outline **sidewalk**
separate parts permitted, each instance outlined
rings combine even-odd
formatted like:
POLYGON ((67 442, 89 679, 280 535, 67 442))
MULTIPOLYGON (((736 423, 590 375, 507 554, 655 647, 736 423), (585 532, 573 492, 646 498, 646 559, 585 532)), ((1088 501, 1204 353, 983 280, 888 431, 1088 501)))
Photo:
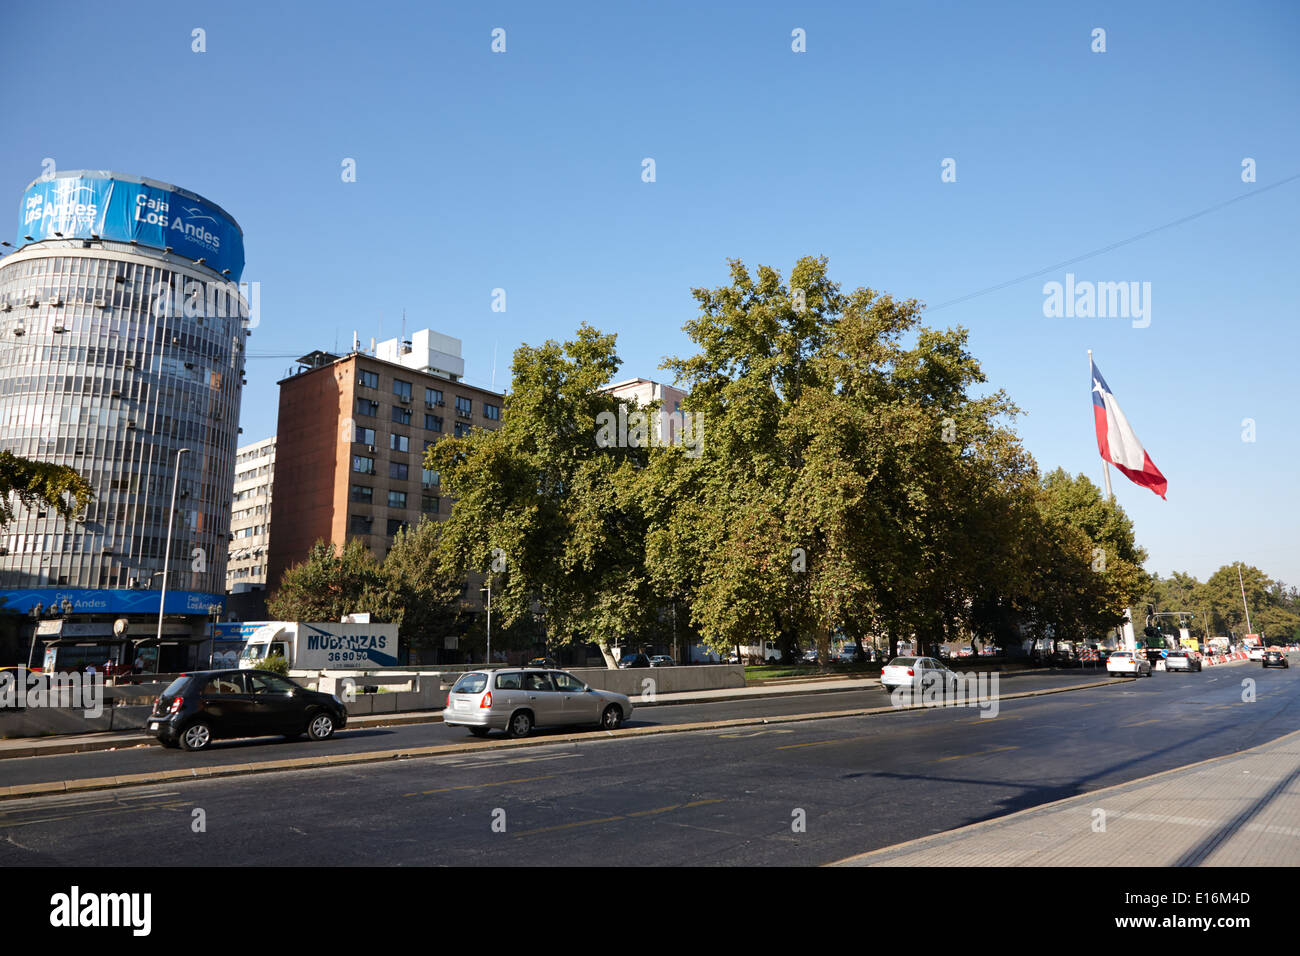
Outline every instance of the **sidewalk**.
POLYGON ((1300 735, 1300 730, 1258 747, 1006 816, 839 861, 836 866, 1250 866, 1295 866, 1300 864, 1300 735))

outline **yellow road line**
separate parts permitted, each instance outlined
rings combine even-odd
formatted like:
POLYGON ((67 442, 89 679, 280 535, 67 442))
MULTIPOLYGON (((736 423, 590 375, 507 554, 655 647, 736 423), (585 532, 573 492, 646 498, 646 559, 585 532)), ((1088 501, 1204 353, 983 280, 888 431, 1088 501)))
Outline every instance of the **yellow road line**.
POLYGON ((809 742, 791 745, 785 745, 775 748, 777 750, 796 749, 805 747, 816 746, 827 744, 835 744, 856 742, 859 738, 838 738, 836 739, 809 742))
POLYGON ((1011 750, 1015 749, 1019 749, 1018 746, 1005 746, 979 752, 959 755, 954 755, 941 758, 935 762, 941 762, 951 760, 982 756, 1011 750))
POLYGON ((696 801, 643 811, 632 812, 627 814, 594 819, 565 824, 533 829, 514 834, 518 837, 548 832, 553 832, 641 817, 660 814, 672 811, 725 802, 722 798, 696 801))
POLYGON ((0 817, 0 829, 36 824, 56 822, 91 815, 101 815, 115 813, 134 813, 148 810, 171 809, 181 806, 187 806, 192 805, 193 801, 175 801, 166 803, 143 805, 128 807, 106 807, 101 809, 85 810, 58 816, 40 818, 29 820, 13 821, 0 817))
POLYGON ((556 775, 546 775, 529 778, 519 778, 502 781, 434 789, 418 792, 414 792, 403 794, 404 797, 411 797, 419 795, 428 795, 475 789, 501 786, 526 782, 531 782, 549 779, 556 775))

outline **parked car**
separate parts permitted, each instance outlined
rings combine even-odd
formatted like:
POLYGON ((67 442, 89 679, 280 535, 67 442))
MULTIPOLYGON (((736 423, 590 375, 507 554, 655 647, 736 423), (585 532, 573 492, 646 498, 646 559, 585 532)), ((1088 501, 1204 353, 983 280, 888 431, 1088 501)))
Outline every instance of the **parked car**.
POLYGON ((675 666, 676 662, 670 655, 655 655, 650 658, 650 667, 660 667, 675 666))
POLYGON ((649 657, 643 653, 630 653, 625 655, 617 662, 620 669, 649 667, 653 666, 649 657))
POLYGON ((957 675, 936 658, 922 657, 895 657, 882 668, 881 677, 881 686, 889 693, 900 687, 909 687, 914 691, 919 687, 923 690, 941 685, 944 692, 956 685, 957 675))
POLYGON ((1139 677, 1152 675, 1152 665, 1146 656, 1134 651, 1120 650, 1111 652, 1106 664, 1107 673, 1117 675, 1139 677))
POLYGON ((291 680, 266 671, 231 669, 180 674, 157 699, 147 722, 148 731, 165 746, 195 751, 207 748, 214 739, 280 735, 292 738, 306 735, 313 740, 325 740, 347 725, 347 709, 337 696, 309 690, 291 680))
POLYGON ((470 671, 461 676, 449 693, 443 716, 443 725, 466 727, 474 736, 483 737, 493 730, 501 730, 511 737, 526 737, 533 728, 591 724, 609 730, 617 729, 632 713, 633 705, 626 695, 592 688, 568 672, 528 668, 487 671, 470 671))
POLYGON ((1265 649, 1260 646, 1251 646, 1248 650, 1248 660, 1253 661, 1263 661, 1266 653, 1265 649))
POLYGON ((1202 668, 1202 662, 1198 656, 1191 652, 1180 650, 1171 650, 1165 660, 1166 670, 1172 671, 1176 670, 1201 672, 1202 668))
POLYGON ((1262 666, 1266 668, 1272 666, 1278 666, 1289 669, 1289 661, 1286 652, 1279 650, 1269 650, 1264 653, 1262 660, 1262 666))

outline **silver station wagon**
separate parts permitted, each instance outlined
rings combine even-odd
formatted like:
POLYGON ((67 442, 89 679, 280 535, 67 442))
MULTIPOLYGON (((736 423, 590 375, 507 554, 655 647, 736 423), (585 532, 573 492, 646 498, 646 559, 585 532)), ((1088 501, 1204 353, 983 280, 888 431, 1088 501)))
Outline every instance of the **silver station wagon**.
POLYGON ((633 708, 629 698, 620 694, 592 688, 567 672, 536 668, 506 668, 497 670, 470 671, 461 676, 449 692, 443 716, 444 726, 464 726, 475 736, 484 737, 492 730, 503 730, 510 737, 526 737, 534 728, 592 724, 608 730, 616 729, 631 715, 633 708))

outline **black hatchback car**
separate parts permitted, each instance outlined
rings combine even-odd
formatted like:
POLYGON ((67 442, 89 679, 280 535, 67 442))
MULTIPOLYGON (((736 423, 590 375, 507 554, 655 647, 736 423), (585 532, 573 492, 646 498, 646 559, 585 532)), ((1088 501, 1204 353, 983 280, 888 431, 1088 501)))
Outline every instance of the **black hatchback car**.
POLYGON ((1285 668, 1289 668, 1289 661, 1286 652, 1279 650, 1267 650, 1264 655, 1262 665, 1265 668, 1272 666, 1279 666, 1285 668))
POLYGON ((346 725, 347 709, 338 697, 306 689, 285 677, 259 670, 220 670, 181 674, 160 695, 147 722, 147 730, 164 745, 192 751, 205 749, 214 739, 279 735, 294 738, 305 734, 314 740, 326 739, 346 725))

